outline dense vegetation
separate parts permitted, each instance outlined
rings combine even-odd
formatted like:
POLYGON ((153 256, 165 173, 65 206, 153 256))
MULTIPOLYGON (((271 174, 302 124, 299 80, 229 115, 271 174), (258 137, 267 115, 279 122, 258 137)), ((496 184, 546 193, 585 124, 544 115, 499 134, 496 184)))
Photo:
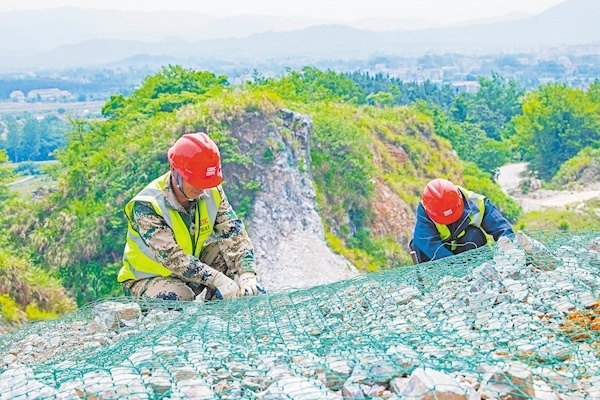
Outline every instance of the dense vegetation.
POLYGON ((54 115, 48 115, 40 120, 30 114, 26 114, 23 118, 16 118, 10 115, 3 117, 4 128, 5 134, 0 136, 0 149, 5 150, 10 160, 14 163, 28 161, 44 161, 53 159, 53 153, 56 149, 63 148, 66 143, 66 138, 65 133, 69 130, 71 125, 65 120, 54 115))
MULTIPOLYGON (((55 317, 74 308, 76 303, 67 294, 59 279, 55 276, 54 271, 50 271, 43 266, 35 265, 27 254, 27 250, 14 245, 7 229, 3 227, 0 231, 0 333, 10 327, 28 321, 55 317)), ((8 190, 7 184, 13 179, 13 171, 8 167, 6 153, 0 150, 0 208, 4 210, 4 205, 16 196, 8 190)))
MULTIPOLYGON (((231 131, 249 116, 269 121, 283 107, 312 116, 314 122, 310 164, 329 244, 366 272, 409 263, 406 245, 385 236, 372 235, 376 184, 386 184, 414 211, 426 181, 441 175, 489 197, 513 223, 521 216, 520 207, 503 193, 492 179, 497 167, 512 159, 529 160, 544 179, 566 180, 598 170, 600 84, 595 84, 586 92, 553 84, 527 94, 516 84, 495 75, 490 79, 480 79, 481 90, 476 94, 455 94, 451 89, 430 84, 407 84, 385 76, 347 75, 307 67, 272 80, 256 75, 254 82, 241 87, 231 87, 224 76, 172 66, 148 77, 130 96, 113 95, 103 108, 104 121, 74 120, 65 145, 52 150, 59 163, 44 168, 56 182, 56 190, 37 201, 10 196, 6 186, 0 185, 0 199, 4 211, 0 217, 1 239, 14 244, 6 255, 0 254, 0 286, 11 264, 45 272, 38 274, 48 282, 57 277, 79 304, 121 293, 114 276, 120 265, 125 229, 122 207, 145 183, 167 170, 166 149, 184 132, 204 130, 219 142, 225 167, 252 164, 251 158, 241 152, 231 131)), ((248 212, 258 185, 249 182, 228 188, 229 198, 242 215, 248 212)), ((57 300, 48 313, 69 308, 57 300)), ((45 149, 40 136, 38 151, 45 149)))

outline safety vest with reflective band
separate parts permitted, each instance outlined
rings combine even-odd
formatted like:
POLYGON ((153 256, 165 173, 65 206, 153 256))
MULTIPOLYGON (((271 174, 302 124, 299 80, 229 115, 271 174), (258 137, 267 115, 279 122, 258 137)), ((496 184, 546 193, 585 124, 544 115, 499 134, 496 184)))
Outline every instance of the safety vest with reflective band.
MULTIPOLYGON (((476 204, 479 210, 477 213, 468 215, 469 219, 469 224, 478 228, 481 228, 481 224, 482 222, 485 209, 485 196, 473 192, 459 186, 457 186, 467 200, 469 200, 476 204)), ((435 223, 437 229, 440 234, 442 242, 446 241, 451 237, 451 233, 447 225, 435 223)), ((451 250, 455 250, 457 246, 454 239, 451 244, 451 250)), ((455 237, 459 238, 465 234, 464 230, 455 237)))
POLYGON ((195 207, 195 218, 194 223, 196 227, 193 238, 179 211, 167 206, 164 194, 165 181, 169 172, 152 182, 125 205, 125 210, 128 220, 128 230, 123 260, 123 265, 116 279, 120 282, 132 279, 137 280, 157 276, 170 276, 172 272, 159 262, 137 232, 133 228, 133 207, 136 202, 143 202, 150 203, 156 213, 164 219, 166 223, 173 231, 176 242, 186 254, 199 256, 205 242, 212 232, 218 208, 221 202, 221 197, 217 187, 207 190, 208 197, 197 201, 195 207))

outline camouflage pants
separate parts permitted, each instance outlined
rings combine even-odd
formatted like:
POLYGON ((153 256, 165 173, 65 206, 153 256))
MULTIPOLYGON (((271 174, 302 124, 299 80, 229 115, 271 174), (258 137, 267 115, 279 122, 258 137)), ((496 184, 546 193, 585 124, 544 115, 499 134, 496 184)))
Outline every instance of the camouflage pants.
MULTIPOLYGON (((167 300, 172 300, 193 301, 199 294, 204 293, 201 297, 206 301, 216 299, 215 292, 216 290, 204 285, 187 282, 172 276, 166 277, 159 276, 135 281, 129 280, 122 283, 123 288, 126 295, 167 300)), ((236 271, 229 269, 221 253, 217 242, 213 242, 204 247, 199 257, 200 261, 204 263, 234 279, 236 271)))

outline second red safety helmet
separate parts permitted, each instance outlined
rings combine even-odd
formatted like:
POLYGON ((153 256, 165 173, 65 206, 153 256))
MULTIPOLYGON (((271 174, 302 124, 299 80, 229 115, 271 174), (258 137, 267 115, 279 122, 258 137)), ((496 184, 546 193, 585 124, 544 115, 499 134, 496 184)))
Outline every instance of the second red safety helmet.
POLYGON ((462 194, 456 185, 449 181, 444 179, 434 179, 427 184, 423 192, 422 199, 422 203, 428 216, 435 222, 439 224, 447 225, 457 221, 462 216, 464 209, 464 203, 462 194))

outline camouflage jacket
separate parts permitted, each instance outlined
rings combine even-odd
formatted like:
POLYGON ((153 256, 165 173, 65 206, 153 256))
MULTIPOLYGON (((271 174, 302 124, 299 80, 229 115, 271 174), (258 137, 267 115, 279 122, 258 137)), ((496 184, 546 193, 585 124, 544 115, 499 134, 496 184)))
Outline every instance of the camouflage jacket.
MULTIPOLYGON (((133 227, 153 253, 158 261, 171 271, 173 275, 186 281, 202 284, 212 275, 207 273, 207 266, 196 257, 185 253, 176 242, 173 230, 168 226, 163 218, 156 213, 150 203, 136 202, 133 207, 133 227)), ((217 213, 212 235, 204 244, 204 246, 216 241, 229 270, 235 274, 239 274, 243 272, 254 272, 254 249, 243 223, 237 216, 230 204, 221 186, 217 186, 222 199, 217 213)), ((194 233, 196 228, 194 223, 196 207, 192 204, 189 212, 184 209, 177 200, 171 182, 171 174, 167 174, 164 192, 164 198, 168 207, 172 208, 180 214, 188 227, 191 237, 194 233)))

